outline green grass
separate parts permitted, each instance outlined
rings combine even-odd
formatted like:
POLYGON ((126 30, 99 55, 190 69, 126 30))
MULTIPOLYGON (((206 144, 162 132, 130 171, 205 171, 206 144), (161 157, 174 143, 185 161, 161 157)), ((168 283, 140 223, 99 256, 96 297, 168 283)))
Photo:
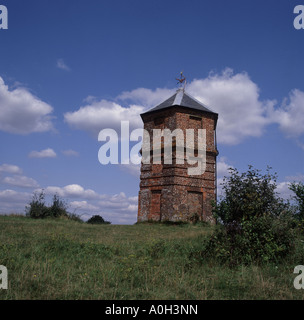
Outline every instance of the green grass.
POLYGON ((8 290, 0 290, 0 299, 103 299, 107 300, 114 299, 200 299, 303 299, 304 290, 296 290, 293 286, 294 275, 293 270, 295 265, 303 264, 303 261, 291 261, 278 265, 270 264, 262 267, 256 266, 241 266, 231 269, 212 262, 200 261, 197 253, 201 250, 203 241, 213 230, 211 226, 193 225, 170 225, 154 224, 124 225, 93 225, 66 220, 35 220, 23 217, 0 216, 0 264, 8 268, 8 290))

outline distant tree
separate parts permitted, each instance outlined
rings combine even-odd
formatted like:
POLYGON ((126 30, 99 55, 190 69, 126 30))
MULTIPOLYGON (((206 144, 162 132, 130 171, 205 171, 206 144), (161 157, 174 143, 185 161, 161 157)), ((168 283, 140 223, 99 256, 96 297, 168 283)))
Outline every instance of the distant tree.
POLYGON ((106 221, 99 215, 95 215, 91 217, 87 222, 87 223, 92 224, 111 224, 111 222, 107 221, 106 221))
POLYGON ((68 215, 67 208, 67 204, 57 195, 59 194, 55 194, 53 197, 53 199, 52 206, 49 208, 50 212, 50 216, 55 218, 64 216, 67 217, 68 215))
POLYGON ((43 190, 39 193, 35 192, 33 195, 32 199, 26 207, 26 216, 36 219, 41 219, 50 217, 53 218, 65 217, 70 219, 77 220, 75 215, 71 215, 67 210, 67 205, 64 200, 61 199, 57 193, 53 197, 51 206, 47 206, 45 202, 45 194, 43 190))
POLYGON ((297 204, 298 215, 296 216, 300 219, 298 220, 304 220, 304 184, 300 182, 298 183, 297 183, 294 182, 290 184, 289 189, 295 193, 295 195, 293 198, 296 200, 297 204))
POLYGON ((39 193, 35 192, 33 195, 32 199, 26 208, 26 216, 37 219, 38 218, 44 218, 48 216, 49 214, 49 209, 45 204, 45 196, 44 191, 42 191, 39 193))

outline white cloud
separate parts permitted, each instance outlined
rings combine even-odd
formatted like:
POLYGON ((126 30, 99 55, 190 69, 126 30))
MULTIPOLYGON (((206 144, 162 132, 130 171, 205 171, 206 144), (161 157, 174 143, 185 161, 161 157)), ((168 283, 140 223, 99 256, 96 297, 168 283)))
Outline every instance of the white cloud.
POLYGON ((29 157, 32 158, 55 158, 57 156, 54 150, 50 148, 39 151, 33 151, 29 153, 29 157))
POLYGON ((76 212, 77 209, 86 210, 96 212, 94 211, 98 211, 101 209, 97 206, 93 206, 95 205, 90 204, 86 201, 72 201, 74 202, 70 202, 70 207, 76 212))
MULTIPOLYGON (((38 182, 31 178, 22 175, 22 170, 17 166, 9 164, 4 164, 0 166, 0 173, 9 173, 13 175, 0 179, 1 184, 8 184, 15 187, 32 188, 35 193, 45 192, 47 204, 51 203, 52 197, 56 194, 68 204, 68 211, 79 215, 82 219, 86 220, 95 214, 100 214, 106 220, 110 221, 114 224, 132 224, 136 222, 137 214, 138 196, 133 196, 129 197, 123 192, 113 195, 105 194, 101 194, 91 189, 87 189, 78 184, 70 184, 62 187, 56 186, 48 186, 44 188, 38 187, 38 182)), ((13 212, 24 213, 26 207, 33 197, 33 193, 21 192, 10 189, 0 190, 0 202, 1 204, 0 213, 9 213, 13 212)))
POLYGON ((83 101, 89 104, 79 108, 77 111, 69 112, 64 115, 65 120, 71 127, 89 132, 97 136, 101 129, 110 128, 120 132, 121 121, 129 121, 130 127, 130 131, 138 128, 142 128, 143 124, 140 115, 144 111, 158 104, 173 95, 176 90, 172 89, 166 89, 158 88, 154 91, 146 88, 140 88, 130 91, 125 91, 116 98, 117 101, 127 102, 131 103, 126 107, 124 107, 119 103, 102 99, 98 102, 94 96, 89 96, 83 101))
POLYGON ((206 105, 213 111, 217 112, 219 115, 217 130, 218 143, 233 145, 241 142, 248 137, 258 137, 262 135, 265 127, 269 122, 266 114, 268 108, 275 102, 267 101, 261 101, 259 97, 259 88, 250 78, 246 72, 234 74, 232 70, 228 68, 220 74, 210 74, 206 79, 196 79, 187 85, 187 91, 193 96, 206 105))
POLYGON ((104 214, 107 219, 105 219, 114 222, 112 223, 121 224, 134 224, 137 220, 138 200, 138 196, 132 197, 128 197, 122 192, 112 196, 108 195, 104 195, 102 201, 98 201, 98 205, 100 206, 100 212, 104 214))
MULTIPOLYGON (((267 125, 277 123, 282 131, 289 137, 298 137, 304 133, 304 92, 297 89, 292 90, 280 106, 275 100, 261 100, 260 95, 260 90, 257 84, 252 81, 246 72, 234 73, 232 69, 226 68, 220 73, 210 73, 207 78, 193 80, 187 84, 186 91, 219 115, 217 130, 217 136, 219 144, 234 145, 238 144, 250 137, 261 137, 264 133, 267 125)), ((97 101, 95 97, 90 96, 84 101, 88 104, 81 107, 77 110, 64 115, 65 120, 71 127, 93 133, 96 137, 100 130, 106 128, 111 128, 119 132, 121 120, 130 120, 130 129, 141 128, 143 124, 139 114, 157 105, 175 93, 176 89, 158 88, 154 90, 143 88, 138 88, 131 91, 122 92, 115 100, 128 104, 128 108, 116 102, 104 100, 97 101)), ((304 149, 304 144, 297 140, 298 145, 304 149)))
POLYGON ((98 202, 101 207, 105 209, 115 209, 117 213, 118 212, 123 212, 127 211, 134 212, 137 210, 137 204, 138 198, 136 197, 127 197, 124 192, 121 192, 121 193, 113 195, 113 196, 106 195, 103 200, 98 202))
POLYGON ((16 192, 15 190, 7 189, 5 190, 1 190, 0 193, 0 200, 1 204, 0 213, 6 214, 11 213, 25 213, 25 207, 29 202, 31 198, 31 194, 30 193, 22 192, 16 192))
POLYGON ((277 187, 275 191, 278 193, 281 198, 286 199, 290 199, 290 198, 293 194, 293 192, 289 189, 290 181, 285 181, 277 183, 277 187))
POLYGON ((77 156, 75 157, 79 156, 79 153, 76 151, 70 149, 68 150, 63 150, 62 153, 66 156, 77 156))
POLYGON ((97 137, 98 133, 103 129, 109 128, 114 129, 119 132, 120 130, 121 121, 128 120, 130 125, 130 131, 134 128, 142 128, 142 123, 141 119, 139 115, 145 109, 141 106, 132 105, 126 109, 120 105, 116 103, 105 100, 101 100, 101 101, 90 104, 82 107, 78 110, 74 112, 69 112, 64 115, 65 120, 72 128, 83 130, 91 133, 97 137))
POLYGON ((13 190, 7 189, 8 190, 4 190, 0 191, 0 199, 2 200, 6 200, 11 199, 18 194, 17 193, 17 192, 13 190))
POLYGON ((159 88, 153 91, 153 90, 145 88, 137 88, 137 89, 130 91, 126 91, 121 94, 116 98, 119 100, 126 101, 130 101, 134 104, 144 106, 145 110, 155 106, 159 104, 173 95, 176 91, 175 89, 159 88))
POLYGON ((36 188, 39 186, 38 182, 31 178, 26 176, 22 175, 22 169, 19 167, 15 165, 9 164, 2 164, 4 165, 0 165, 0 173, 10 174, 14 174, 11 176, 7 176, 0 179, 0 183, 18 187, 31 188, 36 188))
POLYGON ((19 175, 15 175, 11 177, 5 177, 2 181, 3 183, 8 184, 14 186, 28 188, 35 188, 39 187, 39 185, 37 181, 31 178, 24 176, 19 175))
MULTIPOLYGON (((49 195, 52 195, 57 194, 61 197, 75 198, 94 199, 98 199, 99 195, 94 191, 90 189, 85 189, 81 186, 77 184, 71 184, 64 187, 52 186, 48 186, 48 187, 44 189, 44 192, 49 195)), ((38 191, 38 192, 43 190, 41 189, 36 191, 38 191)))
POLYGON ((30 93, 27 89, 20 87, 10 91, 0 76, 0 130, 5 132, 17 134, 27 134, 35 132, 45 132, 53 129, 50 115, 54 109, 50 105, 44 102, 30 93))
POLYGON ((224 177, 228 177, 230 174, 229 170, 230 168, 234 168, 234 166, 233 166, 228 163, 227 164, 227 159, 224 157, 222 157, 218 159, 217 164, 217 193, 218 197, 220 197, 224 195, 222 185, 224 181, 224 177))
POLYGON ((104 218, 114 223, 135 223, 137 218, 138 198, 137 196, 129 197, 123 192, 114 195, 104 194, 100 194, 90 189, 86 189, 76 183, 62 187, 54 186, 49 186, 43 189, 37 189, 36 192, 40 192, 43 190, 47 196, 52 196, 57 193, 62 198, 66 200, 69 206, 67 210, 81 216, 81 218, 85 220, 95 214, 100 214, 104 218), (69 202, 70 199, 76 199, 70 202, 69 202))
POLYGON ((88 96, 84 99, 83 98, 83 102, 90 104, 91 103, 96 102, 98 101, 97 97, 90 95, 88 96))
POLYGON ((73 185, 68 185, 63 188, 65 194, 70 197, 83 197, 87 199, 94 199, 98 197, 97 193, 94 191, 90 189, 86 189, 86 190, 81 186, 77 184, 71 184, 73 185))
POLYGON ((16 174, 22 174, 22 169, 15 165, 5 164, 1 165, 0 166, 0 173, 2 172, 16 174))
POLYGON ((220 177, 228 176, 229 174, 229 169, 232 168, 233 168, 233 166, 228 164, 225 157, 220 157, 218 161, 217 162, 217 176, 220 177))
POLYGON ((70 71, 70 69, 66 64, 63 59, 61 59, 61 58, 57 60, 57 68, 67 71, 70 71))
MULTIPOLYGON (((246 72, 235 74, 231 69, 227 68, 220 74, 210 74, 206 79, 196 79, 188 84, 186 91, 219 114, 217 134, 219 143, 228 144, 237 144, 243 141, 247 137, 258 137, 262 135, 267 124, 271 122, 268 116, 268 112, 274 105, 274 101, 261 101, 259 95, 259 88, 250 78, 246 72)), ((124 107, 117 103, 104 100, 98 102, 93 100, 87 105, 74 112, 69 112, 65 114, 65 121, 72 127, 94 133, 96 135, 102 128, 112 128, 119 131, 120 125, 120 121, 129 119, 131 128, 138 128, 142 127, 142 121, 139 116, 139 114, 155 106, 168 98, 177 91, 174 89, 158 88, 154 91, 146 88, 139 88, 134 90, 124 92, 117 97, 117 100, 129 103, 129 107, 124 107)))
POLYGON ((280 108, 274 109, 273 107, 268 109, 269 115, 273 121, 278 123, 281 130, 285 133, 287 137, 298 137, 304 133, 304 92, 297 89, 293 89, 290 93, 288 98, 285 98, 280 108))

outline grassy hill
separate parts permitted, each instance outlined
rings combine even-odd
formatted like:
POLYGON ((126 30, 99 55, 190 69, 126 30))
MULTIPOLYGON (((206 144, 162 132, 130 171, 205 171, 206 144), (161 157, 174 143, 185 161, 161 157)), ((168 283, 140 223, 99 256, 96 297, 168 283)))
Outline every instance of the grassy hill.
POLYGON ((56 219, 36 220, 24 217, 0 216, 0 265, 7 266, 9 289, 0 291, 0 299, 123 299, 277 299, 303 299, 303 290, 296 290, 293 285, 294 277, 293 270, 296 264, 303 264, 303 261, 278 265, 270 264, 262 267, 256 266, 241 266, 231 269, 211 262, 201 261, 199 254, 204 240, 213 230, 211 226, 193 225, 170 225, 150 224, 128 225, 91 225, 68 220, 56 219))

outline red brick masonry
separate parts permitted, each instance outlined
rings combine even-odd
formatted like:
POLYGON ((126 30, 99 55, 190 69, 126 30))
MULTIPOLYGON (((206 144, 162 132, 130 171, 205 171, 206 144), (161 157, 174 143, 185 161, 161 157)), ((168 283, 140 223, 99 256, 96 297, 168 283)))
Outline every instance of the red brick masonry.
POLYGON ((141 115, 144 123, 144 127, 149 133, 151 138, 150 143, 152 151, 152 129, 169 129, 172 131, 177 128, 182 129, 186 138, 186 129, 194 129, 195 142, 197 146, 197 129, 206 129, 206 171, 201 175, 188 175, 187 169, 190 166, 185 159, 184 164, 176 164, 175 157, 175 143, 173 138, 173 159, 172 164, 164 164, 162 156, 162 164, 152 164, 152 155, 150 164, 142 164, 141 169, 138 214, 138 222, 151 220, 156 221, 191 221, 194 219, 213 222, 211 201, 216 199, 216 158, 218 153, 216 145, 216 137, 215 133, 217 120, 217 114, 215 113, 202 111, 181 106, 174 106, 146 113, 141 115))

